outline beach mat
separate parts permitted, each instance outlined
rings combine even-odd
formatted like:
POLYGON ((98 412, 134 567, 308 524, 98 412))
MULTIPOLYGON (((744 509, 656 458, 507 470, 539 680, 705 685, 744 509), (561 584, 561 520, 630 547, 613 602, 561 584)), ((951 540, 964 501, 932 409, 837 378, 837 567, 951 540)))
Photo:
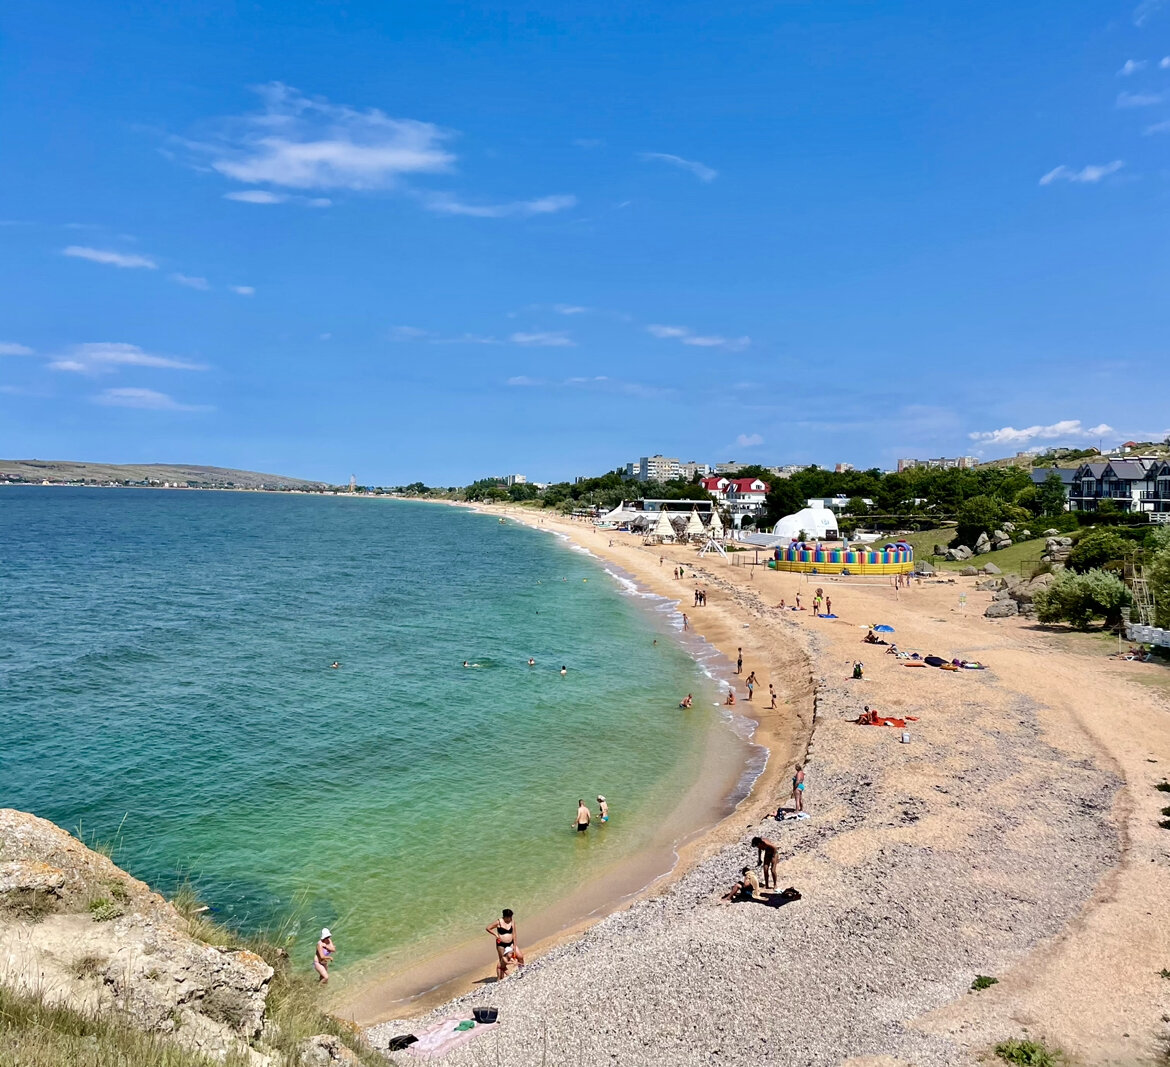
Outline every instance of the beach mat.
POLYGON ((473 1028, 461 1031, 455 1028, 466 1020, 456 1017, 443 1020, 417 1035, 418 1041, 402 1051, 405 1055, 420 1059, 433 1059, 443 1056, 457 1048, 464 1046, 482 1034, 497 1028, 499 1024, 476 1024, 473 1028))

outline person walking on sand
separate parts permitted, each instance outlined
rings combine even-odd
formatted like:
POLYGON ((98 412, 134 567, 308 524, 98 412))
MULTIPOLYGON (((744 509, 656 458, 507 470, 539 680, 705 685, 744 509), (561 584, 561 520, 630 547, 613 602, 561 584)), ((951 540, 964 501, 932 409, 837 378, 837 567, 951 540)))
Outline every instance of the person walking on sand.
POLYGON ((517 936, 512 909, 503 909, 501 918, 485 928, 486 932, 494 936, 498 958, 497 965, 497 979, 501 981, 506 977, 509 963, 513 961, 521 968, 524 964, 524 959, 518 947, 517 936))
POLYGON ((609 820, 609 814, 608 805, 606 799, 603 795, 599 794, 597 797, 599 813, 599 821, 606 824, 609 820))
POLYGON ((323 928, 315 950, 314 968, 318 974, 320 983, 325 985, 329 980, 328 966, 336 951, 331 932, 328 928, 323 928))
POLYGON ((742 675, 743 657, 743 652, 742 647, 739 647, 737 652, 736 675, 742 675))
POLYGON ((773 684, 769 683, 770 706, 770 710, 773 710, 777 708, 777 704, 778 696, 773 684))
POLYGON ((748 692, 747 700, 750 702, 753 698, 754 689, 757 682, 756 676, 753 670, 746 679, 746 685, 748 692))
POLYGON ((582 833, 588 830, 591 818, 590 810, 583 800, 579 798, 577 814, 575 825, 577 832, 582 833))
POLYGON ((764 887, 777 888, 778 846, 763 837, 752 837, 750 845, 757 850, 757 863, 763 867, 764 887))
POLYGON ((799 812, 803 811, 803 798, 805 787, 805 773, 800 763, 795 766, 795 772, 792 780, 793 786, 792 791, 792 795, 794 803, 794 811, 799 812))

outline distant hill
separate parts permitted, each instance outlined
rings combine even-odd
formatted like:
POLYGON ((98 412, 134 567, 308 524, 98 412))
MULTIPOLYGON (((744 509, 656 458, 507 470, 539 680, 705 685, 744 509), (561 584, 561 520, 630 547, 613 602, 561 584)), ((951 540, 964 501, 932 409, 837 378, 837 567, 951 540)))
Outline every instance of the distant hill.
POLYGON ((325 484, 279 475, 210 466, 178 464, 113 464, 66 461, 32 460, 0 460, 0 481, 103 484, 134 484, 161 485, 165 483, 206 487, 318 489, 325 484))

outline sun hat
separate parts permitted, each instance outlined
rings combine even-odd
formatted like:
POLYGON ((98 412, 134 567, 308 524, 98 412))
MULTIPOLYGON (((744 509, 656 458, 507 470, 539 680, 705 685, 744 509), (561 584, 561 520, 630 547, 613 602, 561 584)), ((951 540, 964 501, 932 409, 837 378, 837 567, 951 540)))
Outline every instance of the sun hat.
POLYGON ((322 928, 320 939, 322 940, 331 939, 331 931, 327 928, 322 928))
POLYGON ((603 802, 605 801, 605 797, 600 794, 597 796, 597 800, 603 802))

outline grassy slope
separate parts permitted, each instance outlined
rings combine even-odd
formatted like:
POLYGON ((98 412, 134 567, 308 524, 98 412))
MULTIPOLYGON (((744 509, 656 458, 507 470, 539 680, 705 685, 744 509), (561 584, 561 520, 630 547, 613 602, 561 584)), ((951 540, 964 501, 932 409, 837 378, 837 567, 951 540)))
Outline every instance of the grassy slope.
POLYGON ((915 549, 915 558, 929 561, 938 568, 957 571, 969 565, 980 566, 987 562, 992 562, 1003 571, 1015 573, 1028 572, 1030 566, 1039 562, 1044 546, 1044 538, 1034 539, 1016 544, 1006 549, 993 552, 969 562, 955 562, 932 558, 931 553, 935 544, 946 546, 954 536, 954 530, 945 528, 909 534, 905 539, 915 549))

